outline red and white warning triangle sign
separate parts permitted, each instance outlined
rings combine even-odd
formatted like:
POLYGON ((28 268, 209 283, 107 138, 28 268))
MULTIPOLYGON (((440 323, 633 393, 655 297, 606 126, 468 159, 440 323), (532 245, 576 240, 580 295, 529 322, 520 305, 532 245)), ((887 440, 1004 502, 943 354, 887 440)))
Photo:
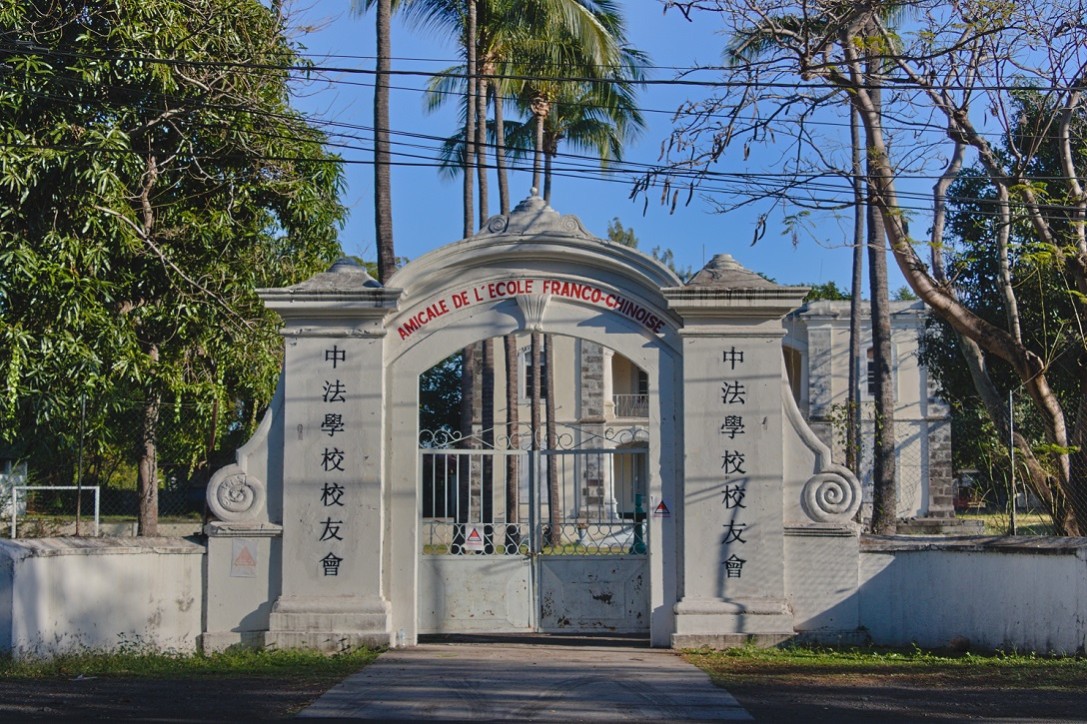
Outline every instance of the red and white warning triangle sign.
POLYGON ((465 537, 464 549, 470 551, 478 551, 482 552, 484 549, 484 540, 479 526, 470 526, 465 537))
POLYGON ((252 567, 256 565, 256 562, 248 546, 244 546, 236 556, 233 561, 233 565, 241 567, 252 567))
POLYGON ((257 557, 254 542, 248 539, 236 539, 232 543, 232 553, 230 569, 230 577, 256 577, 257 557))
POLYGON ((653 513, 655 517, 670 517, 670 511, 663 500, 658 503, 653 513))

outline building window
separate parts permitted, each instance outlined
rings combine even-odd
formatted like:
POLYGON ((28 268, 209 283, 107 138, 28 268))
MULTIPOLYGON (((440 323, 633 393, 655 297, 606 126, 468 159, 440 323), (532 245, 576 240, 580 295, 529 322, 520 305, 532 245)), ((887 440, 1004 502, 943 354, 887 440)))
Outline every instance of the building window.
MULTIPOLYGON (((532 374, 532 359, 531 346, 521 349, 520 356, 519 371, 521 400, 525 402, 531 401, 533 394, 535 375, 532 374)), ((539 378, 541 382, 540 393, 541 400, 547 396, 547 374, 546 357, 541 347, 539 358, 539 378)))
MULTIPOLYGON (((863 388, 868 399, 875 399, 878 393, 877 386, 877 375, 874 348, 870 346, 867 350, 866 377, 866 383, 863 388)), ((892 397, 896 402, 899 398, 898 385, 898 363, 896 346, 891 344, 891 358, 889 362, 891 379, 892 397)))
POLYGON ((874 357, 874 348, 869 347, 867 351, 867 388, 868 396, 874 398, 877 393, 877 374, 876 365, 874 357))

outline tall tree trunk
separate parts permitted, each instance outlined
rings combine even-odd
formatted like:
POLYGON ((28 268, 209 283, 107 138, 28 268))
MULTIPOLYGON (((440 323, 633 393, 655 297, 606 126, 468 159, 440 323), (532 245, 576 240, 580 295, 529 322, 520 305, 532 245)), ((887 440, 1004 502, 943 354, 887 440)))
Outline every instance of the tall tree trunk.
MULTIPOLYGON (((553 336, 548 334, 544 335, 546 388, 545 393, 547 436, 548 450, 554 450, 558 448, 555 392, 553 336)), ((548 467, 548 485, 550 546, 560 546, 562 541, 562 522, 563 510, 557 465, 553 464, 554 456, 550 456, 548 467)))
POLYGON ((477 88, 476 80, 477 74, 476 51, 476 27, 477 9, 476 0, 466 0, 467 14, 465 46, 467 74, 465 108, 466 106, 464 167, 463 180, 463 237, 468 238, 475 232, 474 213, 474 186, 475 176, 474 163, 476 155, 476 132, 475 127, 476 115, 475 92, 477 88))
MULTIPOLYGON (((502 339, 505 369, 505 434, 509 451, 517 450, 520 445, 517 427, 521 423, 520 396, 517 371, 517 337, 511 334, 502 339)), ((521 521, 521 472, 516 454, 509 454, 505 460, 505 552, 514 553, 521 547, 521 528, 517 526, 521 521)), ((495 165, 498 177, 498 213, 510 214, 510 180, 505 159, 505 118, 502 113, 502 93, 494 79, 487 86, 490 91, 491 104, 495 112, 495 165)), ((495 75, 495 67, 489 65, 488 74, 495 75)))
MULTIPOLYGON (((531 391, 530 398, 530 419, 531 449, 534 453, 538 453, 541 447, 540 442, 541 424, 541 391, 542 379, 540 373, 542 336, 539 332, 533 331, 530 338, 530 363, 529 367, 531 391)), ((537 465, 531 480, 534 487, 533 496, 537 499, 536 507, 539 508, 539 492, 541 488, 539 478, 540 467, 537 465)), ((534 461, 540 461, 540 455, 534 455, 534 461)), ((547 543, 547 538, 542 536, 541 543, 547 543)), ((535 541, 537 535, 535 530, 532 535, 535 541)))
POLYGON ((495 124, 495 157, 499 194, 500 213, 507 216, 510 212, 510 199, 504 123, 503 101, 497 85, 492 82, 489 86, 491 90, 495 124))
MULTIPOLYGON (((473 440, 475 417, 474 393, 476 389, 476 345, 467 345, 462 351, 461 397, 459 415, 459 425, 461 438, 460 449, 470 449, 474 447, 473 440)), ((456 487, 456 505, 451 553, 460 554, 466 552, 463 548, 470 518, 472 478, 472 462, 469 455, 457 455, 456 487)))
MULTIPOLYGON (((516 335, 510 334, 504 337, 504 352, 506 385, 505 389, 507 449, 512 453, 519 449, 519 398, 517 364, 518 351, 516 335)), ((506 458, 505 483, 506 487, 505 494, 506 505, 505 512, 506 528, 505 537, 506 553, 512 554, 517 552, 521 539, 520 524, 519 473, 519 457, 510 453, 506 458)))
MULTIPOLYGON (((479 198, 479 221, 481 226, 489 216, 488 181, 485 161, 487 142, 486 135, 487 81, 480 73, 477 82, 477 138, 475 164, 478 174, 479 198)), ((483 442, 488 449, 494 449, 495 405, 494 393, 495 375, 495 338, 488 338, 482 342, 481 382, 483 442)), ((494 457, 488 456, 483 459, 483 521, 485 525, 485 552, 494 553, 494 457)))
POLYGON ((544 170, 543 175, 544 181, 543 198, 550 206, 551 201, 552 185, 552 163, 554 154, 545 151, 544 158, 544 170))
MULTIPOLYGON (((465 144, 463 163, 463 237, 468 238, 475 233, 474 210, 474 163, 476 151, 475 132, 476 50, 476 0, 465 0, 467 13, 465 51, 467 75, 466 92, 465 144)), ((473 437, 475 418, 475 396, 477 392, 476 365, 476 345, 472 344, 463 349, 461 388, 460 426, 463 439, 462 448, 472 449, 476 447, 473 437)), ((458 491, 457 523, 454 527, 453 553, 462 553, 469 520, 472 495, 472 462, 469 456, 463 454, 459 459, 457 487, 458 491)))
POLYGON ((865 237, 865 217, 867 206, 865 202, 863 176, 862 141, 859 115, 855 108, 851 108, 850 136, 851 134, 854 210, 854 225, 850 307, 849 360, 845 454, 845 465, 855 474, 859 474, 861 463, 862 439, 862 413, 860 401, 863 326, 862 322, 865 237))
POLYGON ((870 282, 872 341, 873 346, 876 388, 874 420, 873 468, 874 502, 872 532, 889 536, 896 532, 897 514, 897 490, 895 476, 895 429, 890 316, 888 308, 887 269, 883 225, 873 205, 869 214, 869 245, 868 249, 870 282))
POLYGON ((544 131, 545 119, 549 111, 550 105, 546 97, 541 94, 532 99, 531 105, 534 121, 534 145, 533 168, 533 178, 532 185, 535 193, 539 194, 541 189, 542 175, 542 165, 544 149, 544 131))
POLYGON ((476 130, 477 134, 476 155, 473 162, 477 170, 479 202, 479 223, 482 227, 489 215, 489 194, 486 159, 487 139, 487 91, 489 84, 481 73, 477 80, 477 92, 476 96, 477 106, 477 115, 476 130))
POLYGON ((379 281, 384 285, 396 270, 396 259, 393 238, 391 191, 391 164, 389 140, 389 74, 391 70, 391 0, 378 0, 376 17, 377 35, 377 68, 374 93, 374 126, 375 130, 374 159, 375 230, 377 247, 379 281))
MULTIPOLYGON (((885 240, 886 236, 882 218, 870 190, 868 202, 868 250, 870 282, 872 342, 873 346, 876 388, 873 455, 873 479, 874 491, 872 531, 879 534, 893 535, 897 528, 897 498, 895 450, 896 446, 894 408, 895 404, 892 371, 891 330, 889 311, 889 297, 885 240)), ((880 91, 875 87, 871 92, 878 113, 880 91)), ((867 166, 869 178, 874 174, 871 160, 867 166)), ((876 73, 869 72, 869 78, 876 78, 876 73)), ((874 61, 868 61, 870 71, 874 61)))
MULTIPOLYGON (((484 448, 493 451, 495 442, 494 397, 494 362, 495 346, 493 337, 481 342, 481 422, 482 432, 481 437, 484 448)), ((484 455, 482 462, 481 521, 484 525, 485 552, 494 553, 494 459, 492 455, 484 455)))
MULTIPOLYGON (((158 521, 158 493, 157 442, 161 401, 158 391, 149 394, 144 406, 140 432, 137 487, 138 505, 137 531, 139 536, 156 536, 158 521)), ((159 356, 157 347, 152 347, 149 354, 152 363, 157 363, 159 356)))
MULTIPOLYGON (((877 166, 882 159, 872 151, 874 146, 870 128, 866 125, 865 146, 868 150, 866 168, 868 183, 867 216, 872 342, 876 392, 874 409, 873 473, 873 506, 872 531, 878 534, 893 535, 897 529, 897 498, 895 450, 896 446, 894 410, 895 403, 892 370, 892 356, 886 250, 886 231, 876 198, 877 192, 873 183, 877 166)), ((864 63, 864 81, 871 101, 872 115, 878 121, 881 115, 881 60, 867 54, 864 63)))

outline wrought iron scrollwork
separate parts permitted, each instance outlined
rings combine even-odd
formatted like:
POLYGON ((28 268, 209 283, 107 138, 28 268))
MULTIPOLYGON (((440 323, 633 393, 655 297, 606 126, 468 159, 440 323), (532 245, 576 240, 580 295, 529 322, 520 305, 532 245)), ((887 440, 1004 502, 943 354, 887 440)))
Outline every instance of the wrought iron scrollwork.
POLYGON ((649 434, 647 428, 638 426, 622 427, 608 427, 601 432, 599 426, 576 425, 565 423, 559 425, 553 445, 549 443, 545 426, 532 431, 529 425, 521 425, 512 436, 508 433, 505 427, 496 427, 488 431, 475 431, 469 436, 459 431, 445 428, 436 430, 419 430, 419 447, 427 449, 458 449, 525 450, 533 449, 532 441, 535 437, 538 449, 573 450, 580 448, 609 447, 625 446, 637 443, 649 443, 649 434))

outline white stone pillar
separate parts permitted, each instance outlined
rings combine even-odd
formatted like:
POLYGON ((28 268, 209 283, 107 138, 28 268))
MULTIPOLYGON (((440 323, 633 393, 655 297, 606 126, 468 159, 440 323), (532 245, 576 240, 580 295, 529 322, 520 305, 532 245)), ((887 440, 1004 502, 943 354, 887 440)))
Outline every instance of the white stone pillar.
POLYGON ((805 290, 778 286, 742 268, 729 256, 716 256, 685 288, 666 291, 671 308, 683 317, 684 470, 681 502, 680 601, 675 605, 676 625, 672 646, 733 645, 751 640, 784 639, 793 634, 792 617, 786 601, 783 504, 783 456, 784 424, 781 389, 783 377, 782 317, 800 303, 805 290))
POLYGON ((363 645, 389 645, 392 641, 388 623, 388 603, 383 584, 383 434, 384 406, 383 317, 396 300, 357 266, 342 260, 325 273, 292 288, 262 291, 266 305, 283 318, 284 358, 282 533, 282 588, 270 614, 265 645, 281 648, 304 647, 332 651, 363 645))

